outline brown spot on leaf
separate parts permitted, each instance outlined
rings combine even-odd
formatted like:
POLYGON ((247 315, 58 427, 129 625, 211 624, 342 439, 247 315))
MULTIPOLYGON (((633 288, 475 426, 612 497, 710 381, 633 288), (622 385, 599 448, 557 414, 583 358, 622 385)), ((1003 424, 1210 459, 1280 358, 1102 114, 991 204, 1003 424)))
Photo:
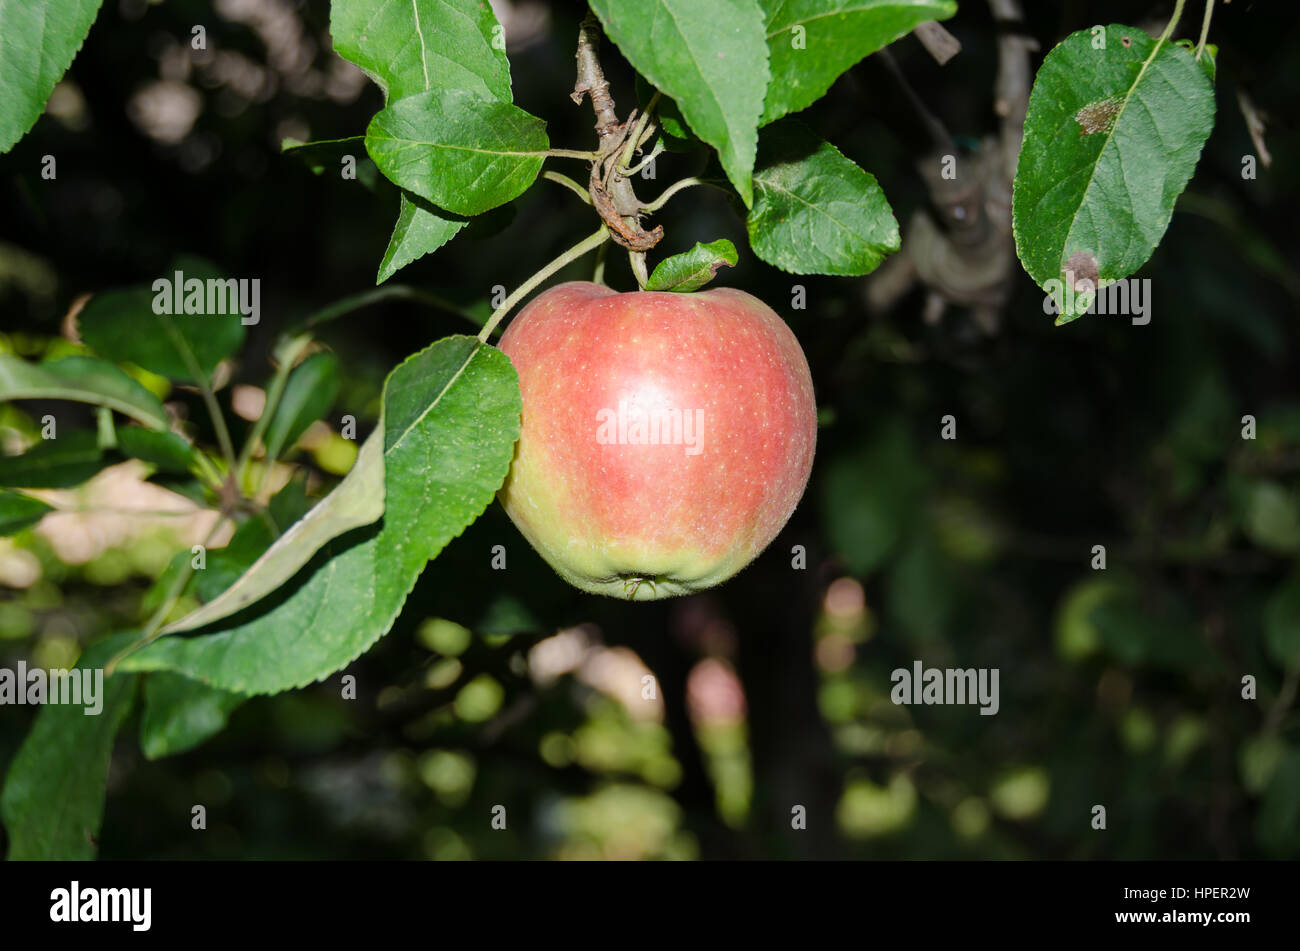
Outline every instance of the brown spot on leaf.
POLYGON ((1074 116, 1075 121, 1080 125, 1081 135, 1109 132, 1120 109, 1120 101, 1118 97, 1111 97, 1090 103, 1079 109, 1074 116))
POLYGON ((1066 282, 1071 285, 1075 293, 1088 293, 1097 289, 1099 278, 1099 264, 1094 254, 1089 251, 1080 250, 1073 253, 1065 262, 1064 271, 1066 282))
POLYGON ((1132 41, 1129 36, 1123 36, 1121 39, 1122 45, 1126 48, 1131 47, 1132 41))

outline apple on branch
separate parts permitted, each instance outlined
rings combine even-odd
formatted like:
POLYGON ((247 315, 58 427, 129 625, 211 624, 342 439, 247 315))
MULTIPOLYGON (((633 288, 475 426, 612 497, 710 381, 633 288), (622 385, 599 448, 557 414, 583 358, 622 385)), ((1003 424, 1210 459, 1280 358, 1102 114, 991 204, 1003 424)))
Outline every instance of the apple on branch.
POLYGON ((637 600, 671 597, 709 588, 735 575, 771 543, 794 511, 809 478, 816 442, 816 407, 807 359, 786 323, 760 300, 738 289, 722 288, 696 293, 618 292, 591 282, 568 282, 542 293, 521 311, 499 342, 518 372, 522 395, 522 427, 512 468, 499 497, 510 518, 539 553, 565 579, 584 591, 637 600))

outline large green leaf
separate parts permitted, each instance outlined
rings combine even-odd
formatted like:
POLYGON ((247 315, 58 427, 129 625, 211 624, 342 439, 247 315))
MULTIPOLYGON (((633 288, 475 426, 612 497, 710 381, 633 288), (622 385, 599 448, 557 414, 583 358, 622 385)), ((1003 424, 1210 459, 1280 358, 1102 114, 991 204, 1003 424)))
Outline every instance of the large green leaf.
POLYGON ((803 109, 821 97, 829 89, 836 78, 859 61, 914 29, 921 22, 945 19, 955 14, 957 7, 955 0, 758 0, 766 15, 766 30, 771 78, 765 97, 761 124, 766 124, 786 114, 803 109))
MULTIPOLYGON (((93 858, 103 813, 108 770, 114 739, 134 701, 136 677, 119 672, 102 680, 102 710, 96 715, 88 715, 86 706, 71 704, 44 704, 9 769, 0 798, 0 812, 10 839, 9 860, 68 860, 93 858)), ((86 649, 76 669, 99 669, 136 634, 130 633, 111 637, 86 649)))
POLYGON ((634 4, 617 0, 592 0, 591 6, 614 43, 634 67, 677 104, 695 134, 717 150, 722 165, 747 208, 753 201, 751 178, 755 158, 759 120, 769 76, 763 13, 756 0, 643 0, 634 4))
POLYGON ((65 488, 79 485, 97 474, 106 464, 96 433, 84 430, 65 432, 56 438, 40 442, 21 454, 13 456, 0 456, 0 486, 27 488, 65 488))
POLYGON ((224 729, 231 712, 248 698, 243 695, 214 688, 166 670, 147 675, 144 686, 144 710, 140 726, 140 744, 145 757, 152 760, 184 752, 195 747, 224 729))
POLYGON ((52 511, 52 507, 41 501, 21 493, 4 490, 0 490, 0 536, 11 535, 39 521, 47 512, 52 511))
POLYGON ((330 29, 336 53, 358 66, 379 85, 390 102, 429 89, 468 89, 488 98, 511 101, 509 68, 500 28, 490 4, 477 0, 336 0, 331 4, 330 29))
POLYGON ((265 440, 268 458, 277 458, 303 434, 311 423, 322 418, 333 404, 340 387, 339 364, 337 357, 328 351, 320 351, 309 356, 293 369, 266 432, 265 440))
POLYGON ((446 337, 405 361, 389 376, 384 395, 383 460, 386 502, 382 521, 331 540, 289 584, 271 597, 193 637, 165 637, 124 661, 132 670, 170 669, 220 688, 249 693, 272 693, 305 685, 342 668, 388 631, 423 567, 487 508, 508 471, 519 426, 520 400, 517 377, 506 356, 473 337, 446 337))
POLYGON ((763 260, 783 270, 798 274, 861 275, 874 270, 885 256, 901 247, 897 221, 876 179, 798 121, 784 120, 765 129, 754 178, 755 200, 746 222, 752 250, 763 260))
POLYGON ((735 266, 738 259, 734 245, 728 239, 721 239, 707 244, 698 243, 690 250, 661 261, 648 278, 645 289, 651 291, 692 292, 702 287, 713 279, 718 269, 724 266, 735 266))
POLYGON ((549 145, 544 122, 511 104, 484 99, 468 91, 435 89, 396 100, 373 117, 366 133, 366 148, 382 172, 394 183, 457 215, 477 215, 518 196, 536 180, 549 145))
POLYGON ((233 583, 220 585, 221 593, 194 611, 164 628, 164 633, 193 629, 228 618, 276 592, 296 574, 330 541, 352 530, 372 523, 385 512, 384 460, 381 443, 381 430, 376 430, 363 444, 351 471, 326 498, 286 531, 233 583))
POLYGON ((1088 280, 1098 289, 1132 274, 1148 259, 1167 228, 1176 199, 1189 181, 1214 122, 1214 93, 1210 76, 1188 51, 1173 43, 1160 44, 1141 30, 1113 24, 1105 29, 1105 49, 1095 49, 1091 30, 1073 33, 1048 54, 1037 74, 1029 101, 1014 187, 1013 224, 1018 254, 1028 274, 1056 300, 1059 325, 1076 319, 1088 309, 1094 295, 1075 296, 1088 280), (1073 291, 1066 293, 1067 270, 1073 291))
MULTIPOLYGON (((243 342, 245 330, 239 314, 159 314, 154 311, 155 292, 149 287, 135 287, 98 294, 79 312, 78 325, 82 340, 99 354, 117 361, 129 361, 155 373, 177 380, 195 383, 208 380, 217 364, 237 351, 243 342)), ((186 279, 206 280, 206 276, 184 272, 186 279)))
POLYGON ((7 152, 34 124, 44 110, 51 93, 81 47, 100 8, 101 0, 0 0, 0 153, 7 152))
POLYGON ((10 354, 0 354, 0 402, 21 399, 66 399, 108 407, 157 429, 166 429, 168 418, 161 402, 143 386, 108 361, 84 356, 72 356, 41 364, 32 364, 10 354))

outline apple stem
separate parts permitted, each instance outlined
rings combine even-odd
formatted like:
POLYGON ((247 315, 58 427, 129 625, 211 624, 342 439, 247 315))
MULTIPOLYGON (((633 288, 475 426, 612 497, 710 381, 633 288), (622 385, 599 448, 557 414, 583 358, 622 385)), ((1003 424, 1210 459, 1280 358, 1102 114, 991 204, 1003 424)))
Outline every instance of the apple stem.
POLYGON ((596 254, 596 259, 592 279, 594 283, 605 285, 604 273, 608 247, 608 243, 602 243, 598 248, 596 254))
POLYGON ((608 227, 603 224, 597 231, 555 258, 527 279, 494 311, 477 336, 480 341, 486 343, 499 322, 520 300, 537 286, 560 269, 608 241, 610 234, 608 227))
POLYGON ((638 284, 639 289, 644 290, 648 281, 648 277, 645 252, 629 250, 629 258, 632 270, 638 284))

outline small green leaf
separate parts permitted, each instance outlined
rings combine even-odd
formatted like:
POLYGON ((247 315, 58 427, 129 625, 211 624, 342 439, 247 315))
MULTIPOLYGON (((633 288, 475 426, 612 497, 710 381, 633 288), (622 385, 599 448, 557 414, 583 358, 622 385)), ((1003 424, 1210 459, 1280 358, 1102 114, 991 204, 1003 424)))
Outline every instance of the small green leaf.
MULTIPOLYGON (((87 715, 91 707, 73 704, 44 704, 10 766, 0 798, 0 810, 10 841, 8 860, 81 860, 94 858, 104 807, 109 763, 116 734, 135 701, 136 677, 120 672, 102 679, 96 702, 103 703, 98 715, 87 715)), ((138 635, 129 633, 111 637, 88 647, 77 664, 77 670, 99 670, 113 655, 138 635)))
POLYGON ((708 244, 696 243, 691 250, 665 259, 657 265, 647 281, 645 289, 649 291, 664 291, 687 292, 695 291, 711 281, 720 267, 736 265, 738 258, 734 245, 728 239, 720 239, 708 244))
POLYGON ((144 686, 144 709, 140 729, 140 744, 146 758, 152 760, 184 752, 197 746, 224 729, 231 712, 246 700, 246 696, 214 688, 167 671, 160 671, 147 675, 144 686))
POLYGON ((489 3, 478 0, 353 0, 331 3, 330 30, 336 52, 362 69, 384 91, 387 102, 431 89, 466 89, 486 97, 511 102, 510 73, 504 45, 504 35, 489 3))
POLYGON ((36 523, 49 511, 53 511, 52 507, 39 500, 23 494, 6 490, 0 490, 0 536, 8 536, 36 523))
POLYGON ((1284 582, 1275 590, 1266 603, 1263 618, 1265 642, 1273 658, 1285 668, 1300 668, 1300 579, 1293 577, 1284 582))
POLYGON ((1104 30, 1105 47, 1098 50, 1091 30, 1077 31, 1049 52, 1037 74, 1029 101, 1013 194, 1013 225, 1018 255, 1027 272, 1056 302, 1059 326, 1083 315, 1095 299, 1086 282, 1095 290, 1128 277, 1146 262, 1166 231, 1176 199, 1188 183, 1214 122, 1214 93, 1210 75, 1186 50, 1173 43, 1160 44, 1140 29, 1112 24, 1104 30))
POLYGON ((149 430, 133 426, 123 426, 116 429, 118 449, 125 455, 152 463, 162 472, 187 473, 195 462, 195 450, 183 437, 171 432, 149 430))
POLYGON ((341 179, 345 171, 350 168, 355 179, 370 191, 375 191, 380 180, 378 170, 366 155, 363 136, 358 135, 341 139, 303 142, 292 139, 283 139, 281 145, 282 153, 300 159, 316 175, 328 174, 341 179))
POLYGON ((643 0, 634 4, 612 0, 592 0, 591 5, 611 39, 634 67, 677 104, 696 136, 716 149, 722 165, 747 208, 753 203, 751 176, 754 165, 759 119, 769 76, 763 13, 756 0, 643 0))
POLYGON ((96 433, 78 429, 41 442, 19 455, 0 457, 0 485, 23 488, 66 488, 79 485, 97 474, 104 466, 104 456, 96 433))
MULTIPOLYGON (((408 359, 391 374, 385 386, 382 464, 386 500, 382 521, 333 539, 277 594, 195 636, 164 638, 126 659, 123 666, 135 670, 170 669, 220 688, 244 693, 273 693, 302 686, 343 667, 387 632, 424 566, 486 509, 506 476, 518 433, 520 402, 517 376, 505 355, 471 337, 449 337, 439 341, 408 359)), ((357 467, 373 471, 374 464, 358 460, 357 467)), ((244 578, 259 574, 256 563, 244 578)))
POLYGON ((801 274, 864 275, 875 269, 886 256, 900 248, 899 226, 876 179, 796 120, 783 120, 764 131, 754 178, 755 200, 746 222, 752 249, 761 259, 785 271, 801 274))
POLYGON ((321 419, 332 406, 340 388, 339 361, 333 353, 322 351, 309 356, 293 369, 266 432, 266 451, 268 459, 276 459, 303 434, 311 423, 321 419))
POLYGON ((57 82, 66 71, 83 43, 99 11, 101 0, 44 0, 35 4, 24 0, 0 0, 0 153, 6 152, 30 130, 43 111, 57 82))
POLYGON ((905 35, 922 22, 947 19, 956 13, 956 0, 758 0, 766 15, 766 37, 769 49, 771 80, 767 89, 761 122, 763 126, 786 114, 802 110, 825 94, 837 77, 864 58, 905 35))
MULTIPOLYGON (((237 305, 230 303, 229 285, 221 283, 223 309, 234 313, 154 313, 155 298, 166 298, 168 308, 175 308, 171 289, 136 287, 96 294, 79 313, 78 326, 82 339, 97 353, 112 360, 132 362, 145 369, 171 379, 195 383, 206 381, 220 362, 237 351, 243 342, 245 331, 237 305)), ((221 280, 183 271, 185 284, 202 281, 204 305, 206 309, 208 280, 221 280)), ((166 276, 166 281, 175 282, 174 272, 166 276)), ((198 285, 190 284, 190 291, 196 290, 198 285)))
POLYGON ((0 354, 0 401, 27 399, 66 399, 107 407, 157 429, 166 429, 168 418, 161 402, 144 387, 113 364, 93 357, 73 356, 41 364, 32 364, 10 354, 0 354))
POLYGON ((467 225, 468 220, 435 207, 418 196, 402 190, 399 216, 378 271, 376 284, 381 284, 399 270, 419 258, 436 250, 445 244, 467 225))
POLYGON ((373 117, 366 133, 366 148, 382 172, 394 183, 457 215, 476 215, 515 198, 533 183, 540 171, 549 144, 543 121, 510 104, 484 99, 462 89, 435 89, 394 101, 373 117))

